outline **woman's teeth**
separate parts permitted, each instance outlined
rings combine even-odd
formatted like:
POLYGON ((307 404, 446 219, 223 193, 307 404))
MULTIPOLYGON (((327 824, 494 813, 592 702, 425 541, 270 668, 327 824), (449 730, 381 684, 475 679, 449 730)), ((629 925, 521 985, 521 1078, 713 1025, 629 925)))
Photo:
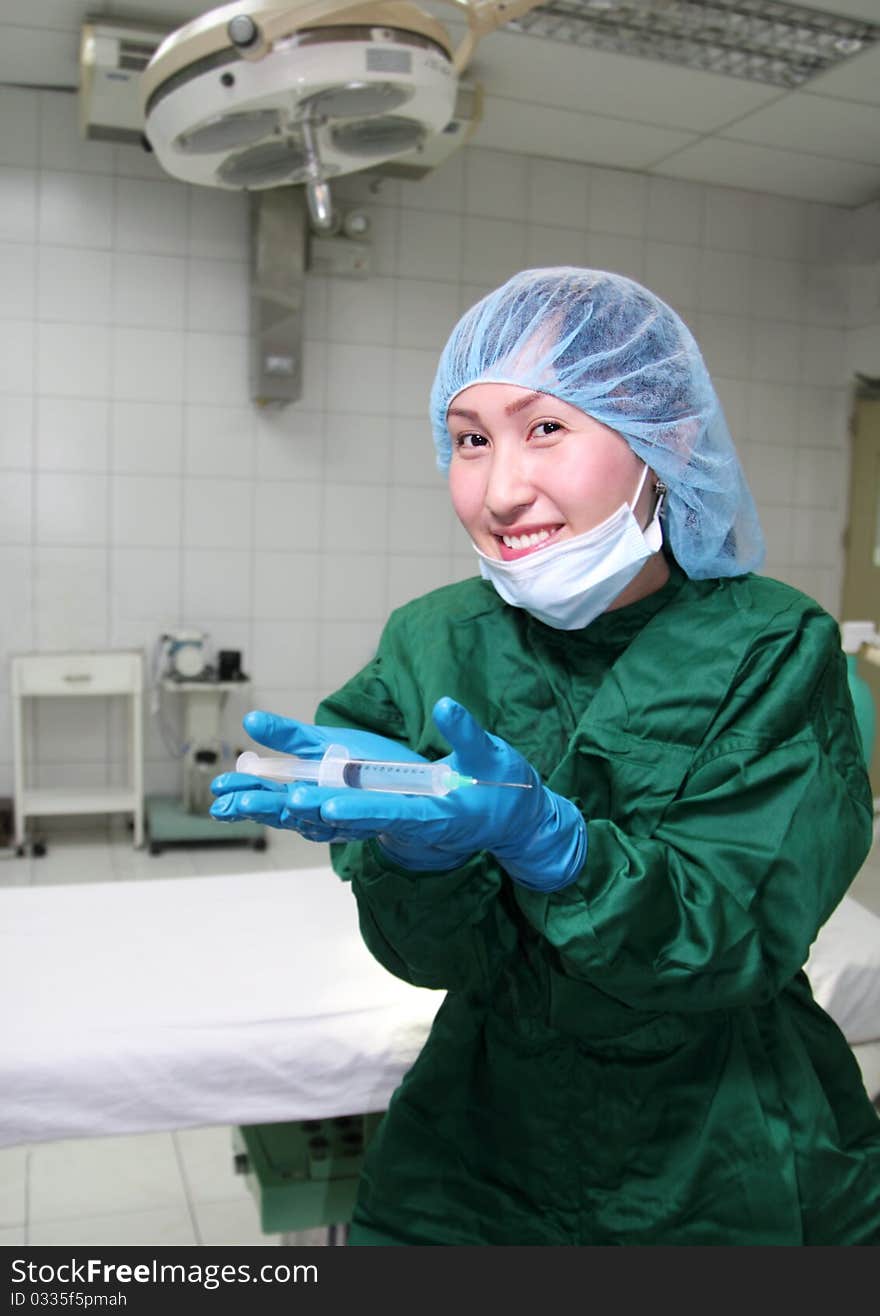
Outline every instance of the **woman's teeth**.
POLYGON ((538 532, 529 535, 515 536, 501 536, 503 542, 509 549, 516 550, 521 550, 528 547, 533 547, 547 540, 550 536, 550 532, 542 530, 538 532))

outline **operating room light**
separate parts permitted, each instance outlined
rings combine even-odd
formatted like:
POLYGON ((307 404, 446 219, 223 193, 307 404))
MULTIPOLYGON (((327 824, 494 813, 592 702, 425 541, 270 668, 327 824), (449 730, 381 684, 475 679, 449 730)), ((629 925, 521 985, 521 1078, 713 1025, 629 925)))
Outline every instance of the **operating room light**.
POLYGON ((700 70, 788 88, 797 87, 880 41, 880 24, 774 0, 552 0, 508 23, 506 30, 622 54, 641 56, 700 70))

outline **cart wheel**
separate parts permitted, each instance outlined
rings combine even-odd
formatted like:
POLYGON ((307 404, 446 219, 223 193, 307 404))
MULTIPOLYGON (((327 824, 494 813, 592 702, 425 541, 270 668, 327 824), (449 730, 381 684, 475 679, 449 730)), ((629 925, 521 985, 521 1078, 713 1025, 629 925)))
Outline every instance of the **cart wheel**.
POLYGON ((24 857, 26 853, 25 845, 18 845, 15 852, 17 857, 24 857))
POLYGON ((157 841, 151 841, 149 845, 149 852, 151 856, 156 856, 162 854, 162 847, 157 841))
POLYGON ((253 843, 253 849, 256 851, 265 851, 267 848, 267 842, 265 838, 258 838, 253 843))
POLYGON ((45 856, 46 852, 46 847, 44 843, 40 842, 35 842, 32 846, 32 856, 36 858, 45 856))

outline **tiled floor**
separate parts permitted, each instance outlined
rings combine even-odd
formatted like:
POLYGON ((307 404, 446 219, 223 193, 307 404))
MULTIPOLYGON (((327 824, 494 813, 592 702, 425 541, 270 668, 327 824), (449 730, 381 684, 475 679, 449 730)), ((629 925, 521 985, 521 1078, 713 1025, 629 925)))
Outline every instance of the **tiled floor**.
MULTIPOLYGON (((256 1207, 243 1180, 233 1172, 232 1131, 227 1128, 206 1128, 165 1133, 64 1141, 0 1149, 0 1245, 277 1245, 280 1238, 261 1234, 256 1207)), ((272 833, 268 850, 262 854, 239 845, 170 848, 158 857, 134 850, 125 834, 97 835, 80 828, 66 832, 61 830, 49 834, 47 854, 41 858, 0 856, 0 885, 169 878, 309 866, 321 860, 314 846, 289 833, 272 833)), ((849 892, 880 915, 880 841, 849 892)), ((325 1244, 327 1231, 317 1229, 290 1236, 290 1243, 325 1244)))

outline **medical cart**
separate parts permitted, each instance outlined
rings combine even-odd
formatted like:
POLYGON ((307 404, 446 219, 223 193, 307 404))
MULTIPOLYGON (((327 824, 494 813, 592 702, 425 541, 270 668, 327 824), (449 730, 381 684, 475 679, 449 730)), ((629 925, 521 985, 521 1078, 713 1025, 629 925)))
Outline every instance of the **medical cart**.
MULTIPOLYGON (((25 653, 11 656, 14 843, 18 856, 25 854, 27 818, 43 816, 124 812, 132 815, 135 847, 143 844, 143 654, 135 650, 25 653), (127 781, 101 786, 70 785, 38 788, 27 783, 25 707, 33 698, 110 697, 121 696, 128 701, 127 781)), ((36 856, 45 853, 45 843, 34 841, 31 850, 36 856)))

